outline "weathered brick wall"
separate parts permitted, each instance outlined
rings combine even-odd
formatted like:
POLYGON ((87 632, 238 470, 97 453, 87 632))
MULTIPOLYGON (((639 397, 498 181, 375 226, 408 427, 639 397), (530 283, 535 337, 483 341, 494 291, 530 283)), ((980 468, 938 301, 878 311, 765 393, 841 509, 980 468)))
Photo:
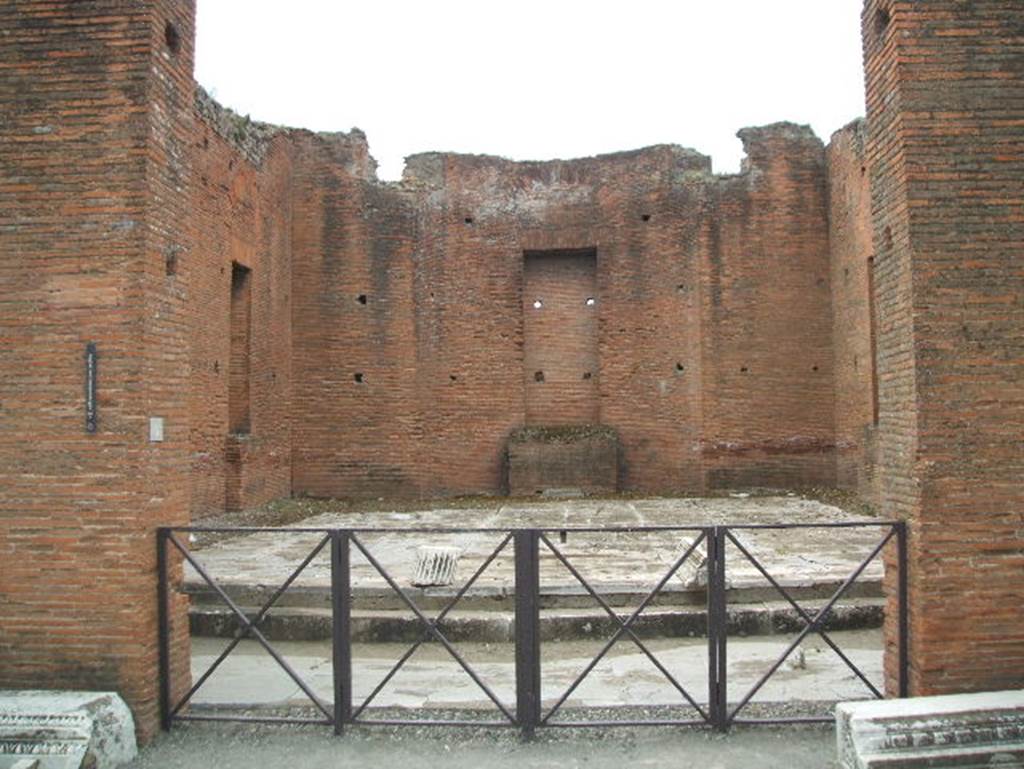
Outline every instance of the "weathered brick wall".
POLYGON ((863 16, 869 134, 868 149, 876 262, 882 497, 883 513, 908 519, 911 529, 911 686, 919 694, 1010 688, 1024 684, 1024 535, 1022 527, 1024 460, 1024 277, 1020 257, 1024 236, 1024 150, 1020 130, 1024 99, 1024 30, 1019 3, 1009 0, 894 2, 868 1, 863 16))
MULTIPOLYGON (((0 150, 0 371, 0 687, 113 688, 132 704, 142 738, 154 733, 156 710, 155 525, 187 521, 188 410, 187 277, 168 273, 168 262, 187 257, 191 244, 187 213, 191 172, 186 156, 191 134, 193 6, 190 2, 112 0, 80 3, 19 0, 1 5, 0 150), (98 347, 98 430, 92 435, 84 431, 84 348, 92 340, 98 347), (148 442, 148 417, 165 419, 165 441, 148 442)), ((179 660, 186 641, 177 622, 173 648, 179 660)))
POLYGON ((704 361, 702 386, 703 410, 702 453, 709 486, 780 486, 831 485, 835 478, 833 373, 828 231, 824 147, 809 129, 789 123, 740 131, 747 154, 744 173, 719 180, 708 203, 709 213, 704 219, 703 322, 701 337, 704 361))
POLYGON ((709 485, 795 485, 831 483, 836 475, 824 148, 808 129, 784 124, 746 131, 750 168, 736 177, 714 177, 706 157, 669 146, 572 161, 517 163, 489 157, 429 154, 411 158, 402 185, 381 185, 368 177, 362 138, 295 136, 302 165, 295 190, 295 307, 294 490, 318 495, 496 493, 501 489, 504 443, 510 431, 526 424, 602 423, 618 430, 622 443, 621 487, 649 491, 697 490, 709 485), (558 310, 570 292, 577 308, 558 310), (551 276, 574 259, 568 275, 551 276))
POLYGON ((855 491, 866 501, 877 501, 875 453, 877 443, 875 349, 873 262, 870 192, 866 152, 867 127, 865 121, 857 120, 833 134, 827 149, 829 189, 829 217, 835 382, 835 408, 837 455, 837 486, 855 491))
POLYGON ((421 233, 412 294, 407 300, 413 309, 421 434, 421 493, 496 493, 501 487, 501 465, 507 434, 526 423, 524 369, 524 253, 593 248, 596 252, 597 296, 599 363, 594 375, 599 389, 599 418, 623 434, 625 465, 620 481, 629 489, 647 480, 663 488, 684 485, 678 465, 691 462, 690 482, 701 483, 692 447, 699 415, 695 401, 686 399, 688 381, 675 373, 675 362, 697 346, 696 328, 686 335, 685 298, 675 287, 683 282, 682 249, 670 206, 683 210, 687 186, 669 187, 668 180, 689 174, 704 178, 705 158, 671 148, 656 149, 577 161, 519 164, 488 157, 426 155, 410 159, 405 187, 416 191, 421 233), (679 276, 668 290, 662 277, 665 271, 679 276))
MULTIPOLYGON (((292 135, 295 164, 293 238, 293 480, 295 492, 317 495, 361 494, 375 496, 412 495, 421 489, 420 475, 435 462, 420 453, 419 370, 413 327, 414 246, 418 219, 406 193, 371 181, 374 166, 361 133, 324 135, 297 132, 292 135)), ((436 471, 442 473, 447 466, 437 462, 436 471)))
MULTIPOLYGON (((501 491, 506 437, 530 419, 531 342, 524 316, 532 310, 525 253, 571 251, 594 258, 571 273, 576 298, 593 290, 596 304, 538 331, 553 370, 582 363, 579 410, 546 402, 535 416, 546 421, 598 421, 620 435, 619 487, 662 492, 728 485, 842 484, 911 522, 912 685, 919 694, 1024 684, 1022 510, 1024 466, 1024 307, 1021 106, 1024 101, 1020 5, 1010 0, 867 1, 863 18, 869 123, 838 132, 828 153, 807 129, 786 123, 741 131, 749 155, 743 173, 717 178, 700 154, 667 145, 572 162, 516 163, 491 157, 430 154, 413 157, 402 184, 379 184, 362 134, 314 134, 252 125, 194 94, 192 0, 16 0, 0 7, 0 251, 0 686, 115 688, 132 703, 142 737, 152 734, 156 715, 155 527, 296 492, 320 495, 430 495, 501 491), (84 348, 95 341, 99 354, 99 430, 84 432, 84 348), (233 387, 231 277, 235 265, 248 269, 247 312, 236 312, 235 338, 249 337, 247 360, 236 345, 233 387), (147 439, 153 417, 164 419, 164 441, 147 439), (874 345, 877 362, 877 416, 869 362, 874 345)), ((177 598, 171 617, 176 691, 188 682, 187 625, 177 598)))
POLYGON ((281 132, 226 111, 199 90, 196 101, 196 129, 188 144, 194 180, 190 205, 196 245, 183 268, 189 274, 191 318, 190 362, 191 366, 190 409, 192 420, 191 508, 193 517, 254 505, 291 494, 291 405, 292 151, 281 132), (231 295, 233 269, 247 276, 233 324, 231 295), (233 358, 232 335, 249 343, 236 345, 233 358))

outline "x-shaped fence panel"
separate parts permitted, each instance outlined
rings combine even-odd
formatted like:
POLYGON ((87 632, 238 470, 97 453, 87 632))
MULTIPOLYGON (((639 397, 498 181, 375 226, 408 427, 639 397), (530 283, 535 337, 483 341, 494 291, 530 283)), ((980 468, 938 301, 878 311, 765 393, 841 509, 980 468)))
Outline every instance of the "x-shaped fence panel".
POLYGON ((324 534, 317 544, 262 605, 251 619, 173 531, 162 528, 158 534, 158 553, 161 635, 160 654, 162 668, 169 666, 167 600, 168 596, 167 551, 169 544, 188 562, 205 583, 231 611, 239 626, 230 642, 205 672, 193 683, 188 692, 175 703, 171 701, 168 673, 161 676, 162 721, 165 729, 175 720, 247 720, 273 722, 331 724, 335 721, 333 707, 322 700, 270 642, 258 627, 271 609, 332 539, 330 534, 324 534), (243 640, 250 638, 257 641, 322 714, 324 719, 307 719, 293 718, 180 714, 183 709, 243 640))
POLYGON ((827 718, 740 719, 740 714, 801 643, 812 634, 817 635, 875 698, 884 694, 839 645, 826 624, 831 613, 887 545, 894 542, 897 574, 886 582, 895 597, 898 652, 898 695, 907 696, 907 627, 906 526, 901 523, 866 522, 688 527, 648 526, 535 529, 261 529, 163 528, 158 530, 158 586, 161 713, 165 730, 176 720, 262 721, 332 725, 338 735, 349 725, 458 725, 518 727, 526 736, 541 727, 628 725, 708 725, 724 731, 732 724, 823 720, 827 718), (728 603, 726 548, 732 548, 790 606, 804 625, 779 656, 737 702, 728 703, 727 639, 732 616, 728 603), (862 561, 850 572, 821 608, 807 609, 756 553, 747 533, 756 529, 841 529, 855 526, 880 528, 885 534, 862 561), (511 544, 514 564, 514 598, 515 704, 504 703, 445 632, 445 620, 498 558, 507 554, 511 544), (561 566, 612 622, 612 635, 547 709, 541 703, 541 559, 561 566), (178 535, 184 532, 315 534, 315 544, 255 613, 246 613, 178 535), (607 654, 622 639, 627 637, 678 695, 678 704, 693 713, 691 718, 599 721, 553 719, 607 654), (270 611, 325 549, 329 548, 333 702, 328 704, 293 668, 259 627, 270 611), (553 533, 594 535, 690 532, 693 536, 646 592, 636 609, 621 615, 593 581, 586 578, 573 560, 578 557, 554 542, 553 533), (418 534, 468 534, 500 537, 471 575, 432 617, 414 600, 415 592, 402 586, 368 544, 367 535, 383 532, 412 536, 418 534), (708 666, 706 701, 687 689, 638 633, 638 621, 656 599, 666 599, 666 587, 684 564, 697 558, 702 545, 706 550, 705 566, 706 627, 708 666), (441 646, 487 698, 500 720, 436 720, 370 717, 379 695, 425 642, 441 646), (353 704, 352 551, 363 558, 416 620, 419 636, 358 704, 353 704), (171 700, 171 630, 169 553, 177 552, 239 624, 227 646, 179 699, 171 700), (257 642, 311 702, 319 716, 312 718, 197 713, 186 710, 194 697, 245 639, 257 642))
MULTIPOLYGON (((624 621, 619 615, 544 532, 539 533, 540 540, 546 548, 566 569, 617 626, 613 634, 545 714, 541 716, 539 725, 550 725, 552 718, 612 648, 623 636, 627 636, 654 666, 662 676, 677 692, 685 703, 692 707, 700 716, 699 720, 661 722, 676 724, 700 724, 709 722, 709 714, 655 655, 637 634, 633 627, 644 611, 662 592, 664 588, 687 560, 691 558, 705 540, 707 533, 701 529, 698 535, 675 560, 667 571, 647 593, 635 610, 624 621)), ((578 723, 572 725, 598 725, 593 722, 578 723)), ((567 725, 564 721, 558 725, 567 725)))
MULTIPOLYGON (((506 548, 513 537, 513 533, 508 533, 434 618, 429 618, 399 585, 395 579, 373 554, 356 533, 352 532, 347 536, 351 542, 416 618, 423 627, 423 635, 405 652, 348 719, 350 723, 358 724, 391 725, 407 723, 399 720, 360 718, 376 697, 424 643, 433 640, 440 644, 484 693, 506 720, 508 725, 518 725, 515 714, 500 699, 445 635, 439 626, 481 576, 506 548)), ((444 721, 444 725, 475 725, 480 722, 444 721)), ((352 696, 350 687, 347 696, 352 696)))
MULTIPOLYGON (((888 544, 894 541, 897 547, 899 606, 898 620, 901 658, 899 687, 901 696, 905 696, 906 688, 905 663, 906 657, 906 614, 905 529, 902 524, 876 524, 883 532, 881 538, 844 579, 822 606, 813 610, 806 610, 753 553, 751 548, 741 540, 738 532, 771 529, 786 531, 790 526, 759 525, 724 527, 716 532, 716 558, 723 576, 726 570, 725 559, 726 542, 742 555, 796 613, 804 626, 735 705, 729 706, 727 699, 727 677, 724 671, 726 655, 726 633, 720 634, 717 654, 720 661, 721 677, 716 708, 716 719, 723 730, 735 723, 766 723, 774 719, 738 719, 740 713, 809 635, 816 634, 876 699, 883 699, 884 695, 833 639, 825 629, 827 621, 840 600, 849 593, 871 563, 877 559, 888 544)), ((811 717, 780 719, 785 721, 830 722, 832 717, 811 717)), ((850 527, 834 523, 829 527, 838 530, 850 527)), ((872 524, 855 524, 863 528, 872 524)))

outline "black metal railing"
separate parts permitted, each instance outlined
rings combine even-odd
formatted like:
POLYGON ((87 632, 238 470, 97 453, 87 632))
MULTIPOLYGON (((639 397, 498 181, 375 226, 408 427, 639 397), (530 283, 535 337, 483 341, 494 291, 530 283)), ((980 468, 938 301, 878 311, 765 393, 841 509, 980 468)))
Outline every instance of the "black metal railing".
POLYGON ((807 637, 815 633, 853 673, 871 697, 882 698, 883 694, 830 635, 825 626, 834 608, 888 545, 895 549, 890 562, 897 572, 887 583, 895 592, 898 663, 897 695, 907 695, 907 626, 906 529, 902 522, 863 521, 813 524, 761 524, 695 527, 650 526, 515 528, 221 528, 203 527, 159 528, 157 535, 161 715, 164 730, 177 721, 249 721, 330 725, 338 735, 349 725, 428 725, 513 727, 530 736, 537 728, 660 725, 705 725, 724 731, 734 724, 828 722, 831 716, 792 716, 764 719, 740 717, 744 709, 807 637), (729 616, 726 551, 736 551, 795 612, 803 626, 781 654, 739 699, 729 703, 727 663, 729 616), (541 689, 541 557, 545 552, 556 560, 611 621, 615 631, 570 685, 545 709, 541 689), (514 563, 514 639, 515 703, 504 702, 445 634, 442 623, 511 543, 514 563), (764 530, 848 529, 868 527, 881 531, 881 538, 819 608, 807 609, 755 554, 749 535, 764 530), (636 631, 637 622, 682 567, 698 553, 702 544, 706 550, 706 626, 708 666, 706 699, 703 703, 672 674, 636 631), (687 534, 694 537, 629 614, 619 614, 554 541, 570 534, 660 534, 687 534), (363 540, 376 534, 429 535, 479 534, 501 537, 500 542, 432 618, 414 601, 414 591, 403 589, 363 540), (325 702, 287 661, 259 628, 268 613, 325 548, 329 548, 333 702, 325 702), (245 611, 213 577, 179 535, 204 533, 317 535, 316 544, 256 611, 245 611), (679 698, 687 717, 598 720, 553 720, 573 694, 618 641, 627 637, 660 673, 679 698), (364 559, 421 626, 419 636, 361 702, 353 701, 352 549, 364 559), (490 720, 371 717, 376 698, 423 644, 430 641, 442 647, 479 688, 493 707, 490 720), (179 699, 172 700, 170 553, 178 553, 237 620, 237 630, 224 650, 179 699), (257 641, 311 702, 315 713, 314 717, 228 714, 187 710, 195 695, 243 640, 257 641))

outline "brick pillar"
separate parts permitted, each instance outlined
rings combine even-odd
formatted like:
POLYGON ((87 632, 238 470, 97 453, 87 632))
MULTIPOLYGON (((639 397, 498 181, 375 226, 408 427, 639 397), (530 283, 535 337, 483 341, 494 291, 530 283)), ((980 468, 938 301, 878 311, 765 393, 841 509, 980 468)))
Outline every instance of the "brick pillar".
MULTIPOLYGON (((188 420, 184 405, 188 378, 186 297, 190 242, 186 204, 189 181, 188 143, 193 95, 194 4, 189 0, 89 0, 71 3, 18 0, 0 6, 2 76, 0 83, 0 366, 0 642, 0 687, 114 689, 132 705, 142 740, 154 734, 157 723, 155 526, 187 521, 188 420), (83 351, 91 341, 98 351, 97 430, 85 431, 83 351), (164 419, 164 442, 149 442, 149 417, 164 419)), ((178 685, 187 679, 187 637, 181 611, 175 614, 178 685)))
MULTIPOLYGON (((918 695, 1024 686, 1024 323, 1024 196, 1024 156, 1020 122, 1024 119, 1024 28, 1019 0, 867 1, 863 15, 878 333, 880 471, 883 514, 910 522, 911 690, 918 695)), ((892 687, 895 655, 889 654, 887 672, 892 687)))

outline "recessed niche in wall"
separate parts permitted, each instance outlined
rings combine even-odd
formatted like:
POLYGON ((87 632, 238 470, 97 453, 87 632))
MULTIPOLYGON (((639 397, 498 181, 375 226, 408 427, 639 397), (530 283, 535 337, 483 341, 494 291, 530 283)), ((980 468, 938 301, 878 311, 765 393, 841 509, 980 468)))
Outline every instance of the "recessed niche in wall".
POLYGON ((648 214, 643 214, 641 217, 642 221, 646 222, 650 221, 652 215, 648 214))
POLYGON ((367 295, 365 294, 361 294, 357 296, 357 302, 362 305, 366 305, 367 303, 367 295))
POLYGON ((675 365, 675 369, 677 373, 682 373, 686 370, 684 366, 681 362, 677 362, 675 365))
POLYGON ((748 367, 744 366, 740 368, 740 372, 743 373, 747 373, 748 371, 748 367))
POLYGON ((450 381, 453 382, 457 381, 458 377, 454 374, 450 374, 449 377, 450 381))
POLYGON ((817 372, 819 369, 820 368, 816 365, 812 366, 812 372, 817 372))
POLYGON ((228 394, 228 416, 229 432, 236 434, 250 433, 250 380, 252 271, 246 266, 233 262, 231 276, 229 323, 228 394))
POLYGON ((593 247, 571 249, 524 250, 521 295, 523 314, 523 380, 528 385, 525 392, 526 425, 589 424, 599 422, 600 395, 597 384, 600 361, 598 342, 598 312, 597 250, 593 247))
POLYGON ((362 372, 358 372, 354 374, 354 381, 357 383, 363 383, 364 381, 364 375, 362 372))
POLYGON ((473 217, 469 216, 468 216, 464 218, 464 223, 468 225, 474 223, 474 221, 473 217))
POLYGON ((177 275, 177 255, 174 251, 165 254, 165 275, 169 277, 177 275))

